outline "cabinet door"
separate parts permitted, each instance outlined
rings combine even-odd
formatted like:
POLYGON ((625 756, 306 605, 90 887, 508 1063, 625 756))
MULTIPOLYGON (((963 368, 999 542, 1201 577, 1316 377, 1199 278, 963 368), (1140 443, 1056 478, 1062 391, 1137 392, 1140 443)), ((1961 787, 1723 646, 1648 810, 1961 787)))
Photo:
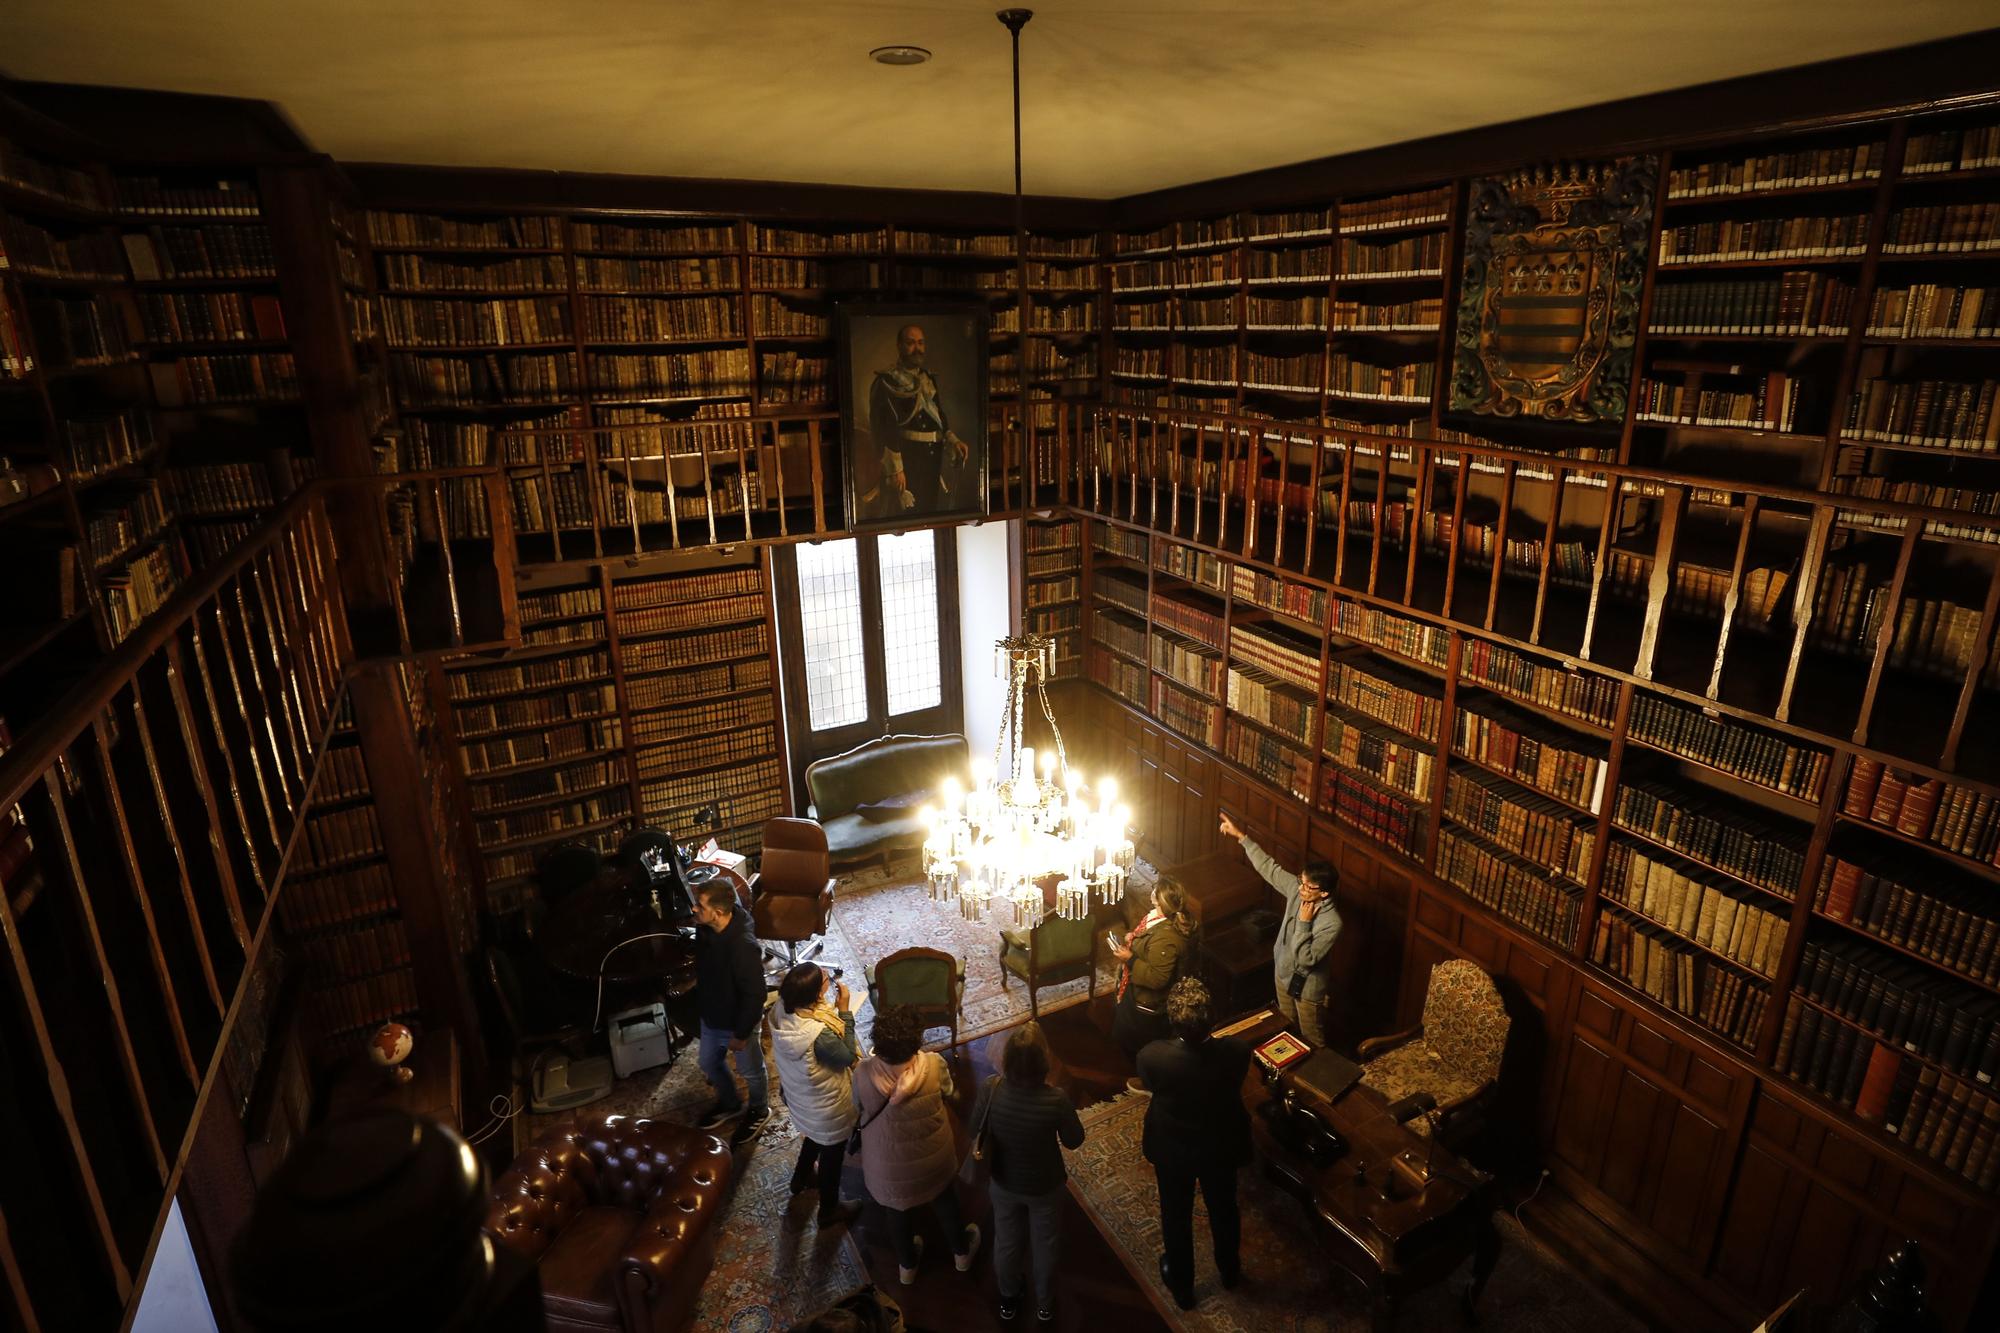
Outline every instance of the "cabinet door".
POLYGON ((1589 1040, 1572 1037, 1557 1112, 1553 1145, 1556 1157, 1586 1179, 1595 1179, 1599 1147, 1606 1128, 1602 1111, 1609 1091, 1614 1086, 1618 1067, 1614 1057, 1589 1040))

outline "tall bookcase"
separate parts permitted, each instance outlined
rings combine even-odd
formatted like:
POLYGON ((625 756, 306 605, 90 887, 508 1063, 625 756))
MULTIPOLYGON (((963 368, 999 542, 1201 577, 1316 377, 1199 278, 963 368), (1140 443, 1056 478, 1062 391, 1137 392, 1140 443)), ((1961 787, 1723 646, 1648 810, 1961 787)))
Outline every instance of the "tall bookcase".
POLYGON ((1072 515, 1059 513, 1027 516, 1022 525, 1024 588, 1023 629, 1055 640, 1053 677, 1066 680, 1078 675, 1082 660, 1082 521, 1072 515))
POLYGON ((0 473, 0 538, 23 598, 0 629, 0 712, 18 729, 59 693, 77 663, 91 661, 112 639, 92 552, 117 545, 120 534, 88 526, 86 505, 97 515, 93 494, 123 486, 152 495, 159 450, 156 424, 148 412, 123 410, 101 381, 129 357, 123 301, 128 280, 110 223, 108 183, 100 169, 47 135, 30 142, 12 125, 0 129, 0 446, 9 463, 0 473), (97 354, 59 342, 68 332, 69 311, 105 342, 97 354))
MULTIPOLYGON (((281 500, 314 473, 295 356, 290 349, 278 281, 277 260, 254 173, 184 172, 166 175, 119 174, 114 181, 118 234, 135 289, 138 324, 135 345, 146 364, 148 394, 167 435, 167 474, 190 556, 199 564, 218 558, 239 544, 281 500)), ((140 577, 127 597, 135 621, 159 604, 140 577)))
POLYGON ((698 554, 635 569, 624 562, 538 571, 522 588, 523 647, 498 656, 447 660, 442 672, 490 907, 506 911, 527 896, 540 858, 557 843, 583 839, 608 848, 632 825, 657 825, 683 840, 712 834, 725 846, 752 856, 760 849, 763 820, 788 810, 766 555, 754 552, 732 556, 698 554))

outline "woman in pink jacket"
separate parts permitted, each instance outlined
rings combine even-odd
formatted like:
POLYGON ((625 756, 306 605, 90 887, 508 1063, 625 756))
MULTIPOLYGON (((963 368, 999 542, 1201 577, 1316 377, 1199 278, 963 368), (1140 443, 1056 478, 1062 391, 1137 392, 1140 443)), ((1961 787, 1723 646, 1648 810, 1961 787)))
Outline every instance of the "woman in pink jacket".
POLYGON ((920 1018, 908 1005, 891 1005, 878 1012, 871 1031, 875 1052, 859 1065, 853 1079, 861 1133, 864 1182, 871 1197, 887 1211, 902 1284, 914 1284, 924 1242, 917 1230, 922 1212, 933 1212, 952 1246, 958 1271, 968 1271, 980 1240, 979 1227, 965 1222, 954 1187, 959 1162, 947 1107, 954 1089, 947 1064, 938 1054, 921 1050, 923 1030, 920 1018))

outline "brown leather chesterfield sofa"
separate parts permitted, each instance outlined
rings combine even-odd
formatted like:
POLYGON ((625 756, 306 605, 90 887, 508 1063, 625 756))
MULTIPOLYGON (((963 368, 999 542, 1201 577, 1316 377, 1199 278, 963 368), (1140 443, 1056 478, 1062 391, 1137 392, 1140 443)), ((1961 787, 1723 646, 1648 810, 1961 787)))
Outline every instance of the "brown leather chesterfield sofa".
POLYGON ((673 1123, 615 1115, 561 1125, 542 1134, 495 1183, 484 1226, 498 1247, 537 1269, 548 1329, 574 1333, 621 1330, 625 1333, 668 1333, 686 1326, 714 1258, 719 1214, 735 1184, 735 1161, 726 1143, 714 1135, 673 1123))

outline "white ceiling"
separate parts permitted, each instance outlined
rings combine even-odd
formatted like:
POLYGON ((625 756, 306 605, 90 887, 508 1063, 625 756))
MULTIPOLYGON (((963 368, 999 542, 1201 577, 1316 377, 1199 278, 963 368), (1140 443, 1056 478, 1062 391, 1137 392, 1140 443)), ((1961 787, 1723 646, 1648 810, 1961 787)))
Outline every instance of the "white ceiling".
MULTIPOLYGON (((20 79, 106 84, 267 99, 283 108, 315 146, 342 160, 1008 191, 1012 185, 1007 35, 990 0, 296 0, 5 0, 0 3, 0 71, 20 79), (865 52, 889 42, 929 46, 936 58, 914 69, 876 66, 865 52)), ((1992 0, 1346 0, 1050 0, 1023 33, 1025 187, 1030 193, 1112 197, 1717 79, 1971 32, 2000 20, 1992 0)))

